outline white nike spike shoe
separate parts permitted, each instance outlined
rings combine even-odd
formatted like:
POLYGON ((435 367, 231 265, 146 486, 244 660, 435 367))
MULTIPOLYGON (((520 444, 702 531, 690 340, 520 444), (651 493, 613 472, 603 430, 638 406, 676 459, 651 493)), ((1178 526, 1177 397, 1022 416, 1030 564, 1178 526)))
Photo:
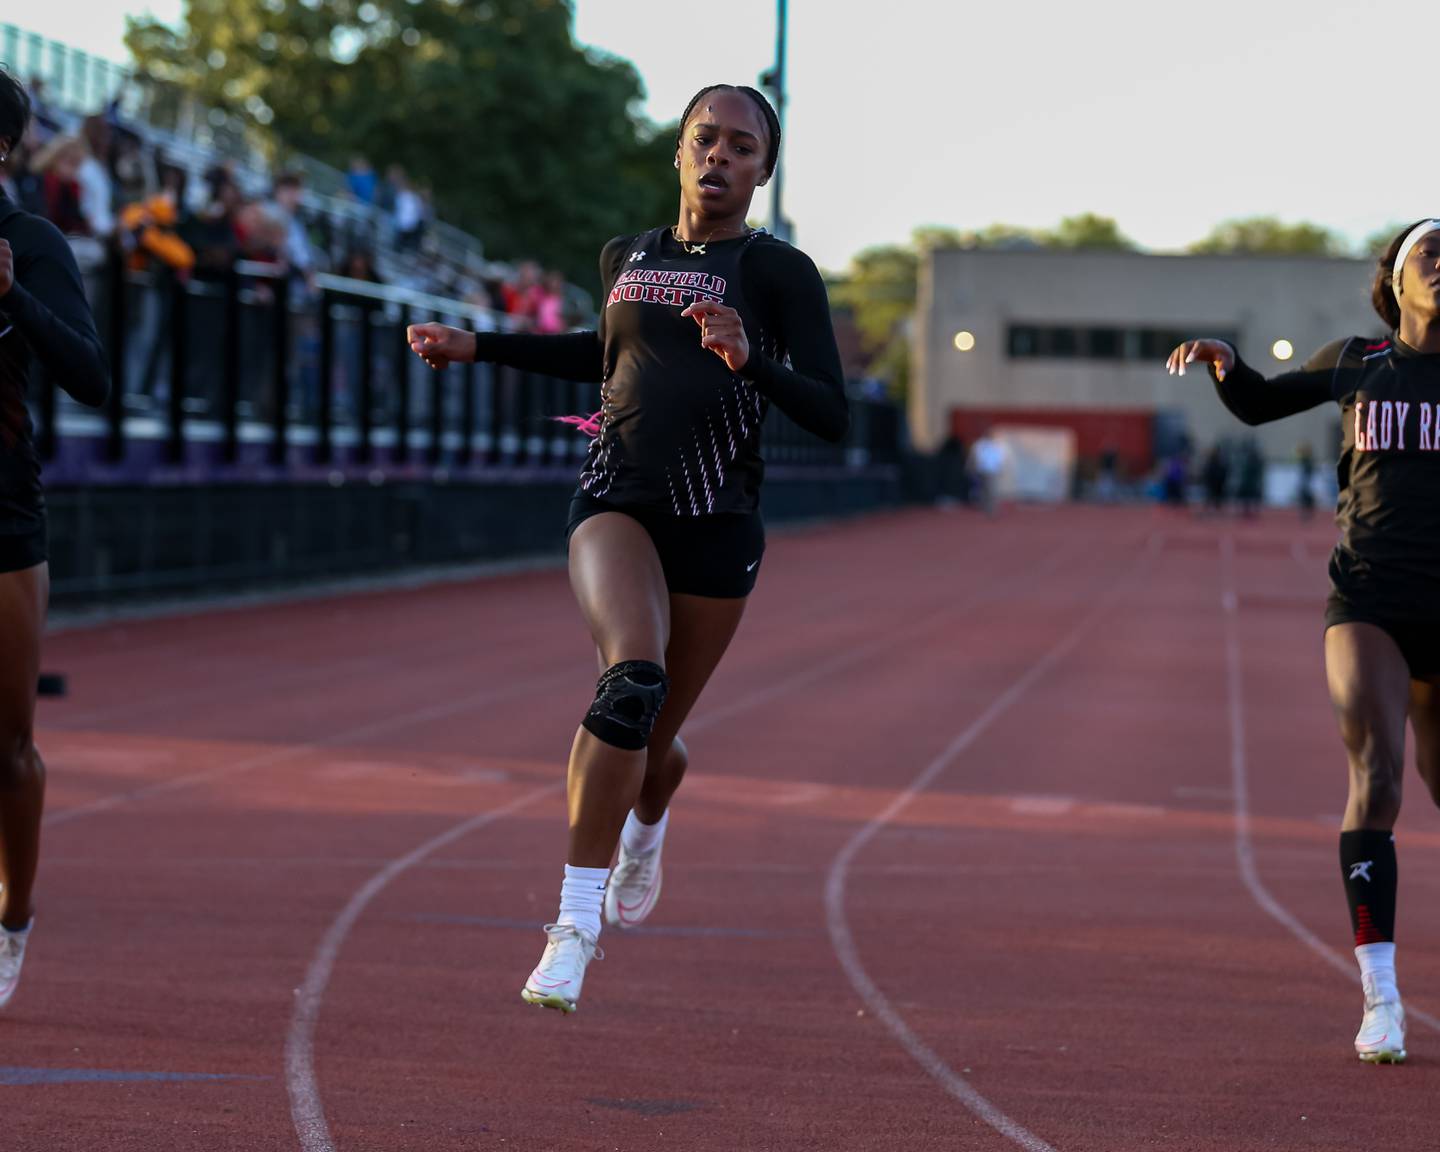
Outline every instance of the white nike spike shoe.
POLYGON ((1397 993, 1393 999, 1378 999, 1372 986, 1367 984, 1363 1020, 1354 1042, 1358 1059, 1368 1063, 1403 1063, 1407 1057, 1405 1046, 1405 1013, 1397 993))
POLYGON ((661 863, 662 844, 650 852, 642 854, 629 854, 622 843, 605 895, 604 908, 606 923, 624 929, 634 927, 643 921, 652 911, 660 896, 663 874, 661 863))
POLYGON ((576 1011, 586 968, 592 958, 603 958, 603 951, 597 947, 597 941, 571 924, 547 924, 544 929, 549 938, 540 962, 532 972, 521 992, 522 999, 534 1005, 556 1009, 568 1014, 576 1011))
POLYGON ((17 989, 32 922, 24 930, 10 931, 0 926, 0 1010, 9 1004, 17 989))

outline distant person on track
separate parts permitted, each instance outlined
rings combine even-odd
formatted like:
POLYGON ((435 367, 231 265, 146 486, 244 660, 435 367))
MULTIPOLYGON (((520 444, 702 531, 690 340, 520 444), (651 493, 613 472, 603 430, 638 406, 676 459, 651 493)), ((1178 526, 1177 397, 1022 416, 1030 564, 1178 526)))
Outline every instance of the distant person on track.
POLYGON ((1315 461, 1313 448, 1307 440, 1298 444, 1296 461, 1297 469, 1297 487, 1296 498, 1300 519, 1306 523, 1313 518, 1316 502, 1314 489, 1315 479, 1315 461))
POLYGON ((604 918, 613 926, 631 927, 648 916, 661 889, 660 857, 670 803, 688 764, 679 730, 736 632, 762 560, 760 428, 771 402, 811 433, 838 442, 848 426, 848 409, 824 284, 813 262, 797 249, 745 224, 754 191, 774 173, 780 142, 779 121, 767 100, 753 88, 719 85, 703 88, 684 111, 675 155, 680 187, 679 223, 610 240, 599 258, 605 299, 599 331, 556 335, 473 333, 428 323, 410 328, 411 347, 432 366, 480 360, 577 381, 601 381, 601 410, 587 422, 594 436, 572 501, 567 528, 571 585, 595 642, 603 673, 570 752, 569 770, 570 839, 559 914, 521 996, 531 1003, 573 1012, 604 918))
POLYGON ((1229 487, 1229 463, 1225 446, 1217 441, 1210 449, 1206 456, 1202 469, 1202 481, 1205 493, 1205 509, 1209 514, 1221 515, 1225 513, 1229 487))
POLYGON ((1182 374, 1187 363, 1208 364, 1223 404, 1251 426, 1333 402, 1342 412, 1343 443, 1339 461, 1338 542, 1329 565, 1332 589, 1325 614, 1324 647, 1329 690, 1349 762, 1349 794, 1340 836, 1340 860, 1364 991, 1364 1016, 1354 1047, 1364 1062, 1399 1062, 1405 1059, 1405 1017, 1396 979, 1394 933, 1397 873, 1393 828, 1401 805, 1407 715, 1415 735, 1417 767, 1432 799, 1440 804, 1440 220, 1424 220, 1396 235, 1381 258, 1372 287, 1372 303, 1392 334, 1378 340, 1355 335, 1325 345, 1297 370, 1266 380, 1223 341, 1189 340, 1170 353, 1168 369, 1182 374))
MULTIPOLYGON (((0 885, 0 1009, 7 1005, 16 990, 34 914, 33 888, 37 869, 44 793, 44 767, 32 739, 41 642, 49 589, 46 519, 39 464, 26 402, 32 366, 37 363, 78 401, 97 406, 105 400, 109 384, 106 363, 71 249, 55 226, 18 208, 0 192, 0 638, 0 885)), ((16 79, 0 69, 0 170, 26 130, 30 116, 29 97, 16 79)))
POLYGON ((1001 476, 1009 458, 1008 448, 986 428, 972 444, 969 457, 971 494, 973 501, 989 516, 994 517, 998 511, 998 490, 1001 476))

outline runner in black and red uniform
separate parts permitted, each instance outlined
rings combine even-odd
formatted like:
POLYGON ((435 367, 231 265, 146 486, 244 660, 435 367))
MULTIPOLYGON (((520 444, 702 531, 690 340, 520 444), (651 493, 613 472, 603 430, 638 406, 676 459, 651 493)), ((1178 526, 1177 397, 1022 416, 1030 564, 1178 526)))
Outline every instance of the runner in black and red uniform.
MULTIPOLYGON (((20 210, 0 190, 0 638, 0 861, 0 1008, 9 1002, 17 986, 34 911, 32 891, 37 867, 45 772, 32 738, 41 641, 49 588, 45 507, 26 397, 33 367, 38 364, 78 401, 99 406, 108 394, 108 372, 73 255, 63 236, 47 221, 20 210)), ((0 69, 0 167, 24 135, 30 119, 30 101, 19 81, 0 69)))
POLYGON ((1371 300, 1392 334, 1387 338, 1351 337, 1325 345, 1298 370, 1266 380, 1223 342, 1202 339, 1181 344, 1170 356, 1168 369, 1183 373, 1185 363, 1208 363, 1223 404, 1250 425, 1271 421, 1330 402, 1342 412, 1343 443, 1338 465, 1340 538, 1330 561, 1331 590, 1325 618, 1325 658, 1330 693, 1350 762, 1350 789, 1340 837, 1340 857, 1365 997, 1365 1015, 1354 1045, 1362 1061, 1391 1063, 1405 1060, 1405 1019, 1395 975, 1394 925, 1397 873, 1393 828, 1400 809, 1407 715, 1415 734, 1417 766, 1432 797, 1440 804, 1440 220, 1424 220, 1396 236, 1380 259, 1371 300))
POLYGON ((745 223, 754 190, 773 174, 780 144, 779 119, 755 89, 721 85, 704 88, 685 110, 675 158, 681 192, 678 224, 611 240, 601 254, 604 301, 599 331, 554 336, 474 333, 428 323, 411 329, 412 348, 433 366, 479 359, 574 381, 601 381, 602 410, 592 419, 593 439, 570 510, 568 529, 571 584, 596 642, 603 670, 594 700, 576 736, 569 761, 570 842, 559 912, 540 962, 521 993, 531 1003, 573 1012, 602 922, 629 927, 646 918, 660 893, 660 851, 669 807, 688 762, 679 730, 739 625, 762 558, 760 427, 771 402, 808 431, 835 442, 847 431, 848 411, 823 280, 805 254, 745 223))

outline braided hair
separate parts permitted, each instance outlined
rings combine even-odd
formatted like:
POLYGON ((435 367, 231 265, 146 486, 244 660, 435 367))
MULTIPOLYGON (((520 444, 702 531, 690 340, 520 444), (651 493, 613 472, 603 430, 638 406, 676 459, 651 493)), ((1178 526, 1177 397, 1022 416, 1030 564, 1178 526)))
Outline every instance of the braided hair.
POLYGON ((1395 261, 1406 236, 1424 220, 1420 220, 1406 226, 1393 238, 1379 258, 1372 286, 1371 301, 1376 313, 1390 330, 1398 328, 1400 320, 1400 306, 1393 290, 1392 277, 1395 261))
POLYGON ((31 102, 28 94, 18 78, 0 66, 0 139, 8 139, 12 147, 19 145, 28 127, 31 116, 31 102))
POLYGON ((736 92, 743 93, 756 104, 766 124, 769 137, 765 162, 766 176, 773 175, 778 159, 781 134, 781 128, 778 115, 766 97, 754 87, 723 84, 704 86, 688 103, 681 118, 676 140, 678 147, 682 142, 684 129, 697 105, 704 96, 715 91, 736 92))

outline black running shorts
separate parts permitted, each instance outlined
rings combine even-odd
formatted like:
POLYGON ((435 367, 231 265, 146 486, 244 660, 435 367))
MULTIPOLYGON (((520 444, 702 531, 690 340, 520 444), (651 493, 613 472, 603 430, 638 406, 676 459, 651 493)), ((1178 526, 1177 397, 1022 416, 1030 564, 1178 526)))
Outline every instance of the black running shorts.
POLYGON ((759 510, 746 513, 721 513, 696 517, 678 517, 658 508, 614 505, 579 491, 572 498, 566 532, 567 541, 581 523, 598 514, 612 512, 629 516, 643 527, 655 545, 670 593, 718 598, 745 598, 754 588, 765 547, 764 525, 759 510))
POLYGON ((1397 619, 1356 603, 1333 591, 1327 602, 1325 617, 1326 628, 1345 623, 1367 623, 1382 629, 1394 640, 1407 663, 1412 679, 1429 679, 1440 676, 1440 619, 1397 619))

